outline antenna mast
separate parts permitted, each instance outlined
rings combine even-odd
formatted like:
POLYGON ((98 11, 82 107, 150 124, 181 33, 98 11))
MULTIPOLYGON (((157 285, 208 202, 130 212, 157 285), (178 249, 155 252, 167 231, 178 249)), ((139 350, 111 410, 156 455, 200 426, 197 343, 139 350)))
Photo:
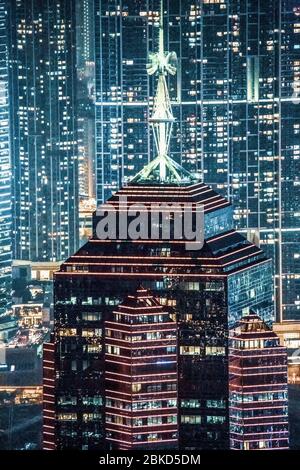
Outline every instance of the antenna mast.
POLYGON ((177 58, 175 52, 164 52, 164 35, 163 0, 161 0, 159 28, 159 49, 157 53, 150 54, 150 62, 147 66, 147 71, 149 75, 158 74, 158 81, 154 104, 153 113, 149 121, 152 126, 157 154, 157 159, 159 163, 159 167, 160 181, 166 181, 166 170, 168 168, 176 179, 180 178, 174 167, 168 160, 169 147, 173 124, 175 120, 172 110, 166 79, 167 74, 176 75, 176 65, 177 58))

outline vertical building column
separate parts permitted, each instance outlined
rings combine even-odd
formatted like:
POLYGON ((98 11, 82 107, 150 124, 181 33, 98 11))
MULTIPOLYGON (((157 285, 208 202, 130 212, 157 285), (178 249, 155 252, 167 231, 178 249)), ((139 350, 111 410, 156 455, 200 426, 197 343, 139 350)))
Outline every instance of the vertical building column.
POLYGON ((229 410, 230 420, 230 447, 234 450, 258 450, 289 449, 289 443, 287 383, 287 356, 285 347, 280 346, 279 338, 256 314, 252 313, 240 320, 237 329, 233 331, 230 340, 231 346, 229 352, 229 394, 230 406, 229 410))
POLYGON ((55 350, 54 339, 53 342, 45 343, 43 349, 43 450, 55 450, 56 446, 55 445, 55 366, 54 362, 55 350))
POLYGON ((148 291, 140 288, 134 296, 130 296, 114 311, 112 320, 105 322, 106 400, 105 416, 106 438, 111 447, 117 449, 159 449, 176 448, 178 439, 177 418, 177 325, 170 317, 168 313, 148 291))

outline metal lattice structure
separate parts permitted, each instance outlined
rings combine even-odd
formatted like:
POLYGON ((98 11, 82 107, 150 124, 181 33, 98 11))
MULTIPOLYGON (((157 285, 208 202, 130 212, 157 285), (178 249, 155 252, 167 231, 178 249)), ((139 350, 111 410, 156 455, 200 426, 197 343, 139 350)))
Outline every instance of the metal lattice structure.
POLYGON ((163 0, 162 0, 161 5, 159 33, 159 51, 155 53, 151 53, 149 57, 150 62, 147 65, 147 71, 149 75, 158 74, 158 81, 154 104, 153 112, 149 121, 152 127, 157 156, 136 175, 132 181, 137 182, 153 180, 163 182, 170 182, 174 183, 185 182, 189 182, 195 179, 191 174, 180 165, 170 158, 169 153, 169 148, 173 125, 175 120, 172 109, 166 78, 167 74, 176 75, 176 69, 177 57, 175 52, 165 52, 164 47, 163 5, 163 0))

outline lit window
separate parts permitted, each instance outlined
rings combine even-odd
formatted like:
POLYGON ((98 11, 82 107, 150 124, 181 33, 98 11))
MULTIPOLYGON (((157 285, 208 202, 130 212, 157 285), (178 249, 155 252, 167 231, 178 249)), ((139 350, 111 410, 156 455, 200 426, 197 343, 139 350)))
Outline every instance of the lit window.
POLYGON ((198 346, 181 346, 180 349, 180 354, 183 355, 200 355, 200 347, 198 346))

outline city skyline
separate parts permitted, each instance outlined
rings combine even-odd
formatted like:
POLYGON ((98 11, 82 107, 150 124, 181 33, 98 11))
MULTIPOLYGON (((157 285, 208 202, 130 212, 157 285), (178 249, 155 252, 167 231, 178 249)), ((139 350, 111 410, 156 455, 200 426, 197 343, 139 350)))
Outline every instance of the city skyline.
MULTIPOLYGON (((13 259, 35 261, 63 261, 77 245, 79 237, 83 242, 90 235, 91 213, 94 209, 153 158, 154 150, 153 134, 146 126, 152 111, 154 91, 153 78, 148 76, 146 70, 149 54, 158 44, 159 0, 145 0, 139 4, 122 2, 122 11, 118 1, 109 5, 103 0, 70 1, 69 8, 59 9, 54 13, 74 29, 77 20, 76 34, 65 33, 61 53, 71 49, 73 58, 47 66, 43 61, 36 71, 33 94, 26 92, 22 84, 32 81, 29 63, 46 51, 42 29, 39 41, 31 42, 30 7, 20 14, 19 21, 28 21, 28 31, 17 28, 18 9, 14 12, 14 2, 7 3, 9 34, 8 46, 12 184, 13 259), (52 129, 42 104, 56 73, 60 74, 61 96, 55 94, 64 107, 61 124, 52 129), (48 165, 48 154, 59 166, 48 165), (57 134, 61 143, 54 142, 57 134), (61 188, 58 199, 56 187, 61 188)), ((258 243, 273 260, 277 320, 298 320, 299 301, 298 228, 296 202, 298 198, 297 166, 299 150, 297 144, 299 108, 298 93, 297 24, 299 11, 294 1, 276 3, 281 9, 274 8, 274 1, 263 2, 258 9, 254 3, 235 0, 220 2, 204 2, 200 6, 183 0, 170 3, 164 2, 165 35, 166 47, 177 52, 178 74, 168 80, 175 121, 173 135, 170 141, 171 156, 187 170, 201 174, 203 181, 230 199, 234 205, 236 229, 258 243)), ((35 6, 36 21, 44 22, 38 1, 35 6)), ((52 114, 60 111, 54 106, 52 114)))
POLYGON ((300 358, 300 229, 299 225, 300 95, 300 0, 0 0, 0 449, 91 450, 114 452, 126 450, 195 452, 205 450, 283 450, 299 448, 300 358))
MULTIPOLYGON (((165 50, 164 39, 163 8, 161 8, 158 49, 151 57, 147 72, 157 77, 153 114, 149 120, 155 133, 156 157, 125 185, 109 198, 102 211, 96 211, 93 217, 93 236, 54 273, 54 328, 50 343, 45 345, 44 369, 45 385, 43 440, 43 450, 91 449, 160 449, 177 448, 181 450, 214 449, 237 449, 240 438, 232 436, 232 430, 242 424, 247 417, 236 415, 233 402, 235 375, 244 383, 252 375, 248 367, 236 370, 229 345, 231 329, 254 309, 266 331, 271 331, 274 315, 271 260, 266 258, 262 250, 234 230, 232 206, 229 202, 170 158, 169 147, 174 121, 166 77, 176 73, 175 54, 165 50), (203 212, 202 226, 204 241, 192 240, 185 233, 174 239, 170 234, 177 232, 179 211, 181 224, 185 224, 185 214, 180 212, 182 205, 195 214, 200 207, 203 212), (112 232, 108 228, 101 238, 99 226, 107 226, 110 214, 119 216, 112 232), (123 230, 124 213, 126 213, 126 235, 115 235, 116 228, 123 230), (152 207, 162 207, 162 214, 154 219, 152 207), (165 235, 164 220, 170 224, 169 235, 165 235), (132 238, 129 229, 134 222, 137 229, 132 238), (144 222, 133 220, 138 211, 144 222), (151 238, 147 237, 150 223, 151 238)), ((266 397, 264 406, 249 410, 249 419, 255 418, 255 438, 247 434, 240 449, 289 448, 288 434, 281 439, 281 428, 286 425, 286 419, 277 422, 276 412, 270 413, 273 394, 266 397)), ((287 351, 281 347, 282 368, 278 371, 276 365, 271 382, 281 381, 282 389, 287 389, 287 351)), ((279 339, 273 332, 264 334, 262 348, 268 348, 271 366, 276 356, 269 351, 269 337, 277 339, 273 346, 279 346, 279 339)), ((265 381, 258 360, 256 390, 265 390, 265 381)), ((260 342, 249 340, 242 347, 252 357, 250 349, 260 342)), ((281 407, 288 414, 287 399, 281 407)))

